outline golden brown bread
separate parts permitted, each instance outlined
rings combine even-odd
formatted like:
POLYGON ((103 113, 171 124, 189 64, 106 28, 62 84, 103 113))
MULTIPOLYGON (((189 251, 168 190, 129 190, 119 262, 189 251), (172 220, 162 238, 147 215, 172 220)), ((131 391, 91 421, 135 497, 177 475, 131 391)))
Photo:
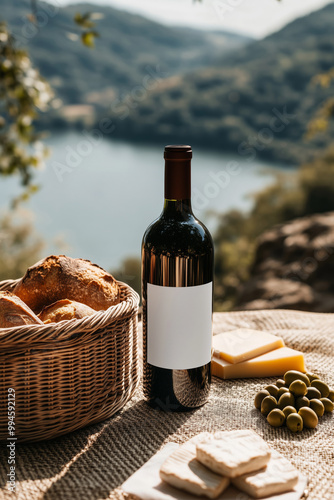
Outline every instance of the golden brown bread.
POLYGON ((64 320, 79 319, 96 313, 96 311, 90 307, 84 304, 66 299, 62 299, 48 306, 44 307, 38 316, 41 321, 46 324, 54 322, 59 322, 64 320))
POLYGON ((0 328, 15 327, 26 325, 35 324, 43 324, 42 322, 25 303, 21 300, 15 295, 9 292, 0 291, 0 328))
POLYGON ((28 269, 26 273, 14 288, 14 293, 30 307, 35 313, 39 313, 44 307, 62 299, 67 299, 76 301, 85 304, 95 310, 105 310, 111 306, 119 303, 119 290, 117 282, 111 275, 98 266, 87 260, 79 259, 75 259, 63 255, 57 256, 52 255, 37 263, 28 269))

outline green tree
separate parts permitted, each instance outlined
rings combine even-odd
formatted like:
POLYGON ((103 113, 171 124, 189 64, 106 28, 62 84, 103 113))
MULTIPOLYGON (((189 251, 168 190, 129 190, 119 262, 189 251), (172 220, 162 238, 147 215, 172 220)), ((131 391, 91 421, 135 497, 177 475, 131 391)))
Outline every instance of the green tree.
POLYGON ((21 209, 0 215, 0 280, 20 278, 25 273, 27 268, 41 258, 41 253, 44 247, 44 244, 40 237, 34 231, 32 218, 30 213, 21 209))
POLYGON ((246 282, 249 277, 256 247, 256 238, 262 233, 276 224, 288 221, 298 217, 319 213, 334 211, 334 150, 329 150, 324 156, 302 166, 291 176, 278 175, 276 181, 269 186, 254 195, 254 204, 249 214, 234 210, 219 216, 219 225, 214 237, 216 250, 215 265, 215 275, 216 279, 215 292, 215 310, 229 310, 233 308, 239 286, 246 282))
POLYGON ((119 269, 113 270, 112 273, 118 280, 125 282, 131 286, 137 293, 141 294, 141 260, 136 257, 128 257, 123 260, 119 269))
MULTIPOLYGON (((10 33, 5 22, 0 22, 0 175, 7 176, 18 175, 24 190, 22 196, 14 200, 14 205, 37 190, 37 186, 33 183, 34 169, 42 165, 47 153, 47 149, 41 140, 43 135, 35 133, 34 122, 42 112, 46 112, 52 103, 54 95, 49 83, 44 79, 33 65, 28 52, 18 46, 14 36, 10 33)), ((77 13, 73 19, 79 30, 82 43, 88 47, 94 47, 94 41, 98 34, 95 30, 94 14, 88 12, 84 14, 77 13)), ((37 10, 37 0, 32 0, 31 5, 32 12, 28 16, 30 22, 34 23, 37 10)))
MULTIPOLYGON (((328 97, 316 113, 312 120, 308 123, 308 127, 306 135, 306 139, 309 140, 313 139, 315 135, 327 131, 328 129, 330 119, 334 116, 334 97, 328 97)), ((331 87, 334 81, 334 68, 331 68, 328 72, 320 74, 315 76, 312 83, 316 86, 320 86, 324 88, 328 88, 331 87)))
MULTIPOLYGON (((44 246, 43 241, 37 235, 34 230, 32 221, 24 211, 18 209, 19 202, 28 198, 30 194, 35 192, 39 188, 33 183, 34 170, 42 165, 48 152, 42 141, 44 135, 34 132, 34 122, 40 114, 47 111, 52 103, 54 94, 48 82, 44 79, 33 65, 28 52, 18 46, 14 37, 8 30, 6 23, 2 21, 0 25, 0 176, 18 176, 24 189, 22 194, 13 200, 12 207, 17 209, 10 212, 3 213, 0 219, 0 280, 19 277, 24 274, 28 266, 40 258, 40 253, 44 246)), ((74 19, 81 35, 82 43, 89 47, 94 47, 94 41, 98 34, 94 29, 93 15, 89 13, 83 14, 77 13, 74 19)), ((31 0, 32 13, 27 17, 34 24, 37 11, 37 0, 31 0)))
POLYGON ((16 47, 15 41, 4 23, 0 23, 0 174, 5 176, 16 175, 20 177, 22 185, 26 188, 23 197, 36 190, 36 186, 32 184, 33 169, 41 165, 46 154, 46 149, 40 141, 40 136, 36 134, 33 128, 33 123, 39 112, 46 110, 53 96, 50 86, 33 66, 27 52, 16 47))

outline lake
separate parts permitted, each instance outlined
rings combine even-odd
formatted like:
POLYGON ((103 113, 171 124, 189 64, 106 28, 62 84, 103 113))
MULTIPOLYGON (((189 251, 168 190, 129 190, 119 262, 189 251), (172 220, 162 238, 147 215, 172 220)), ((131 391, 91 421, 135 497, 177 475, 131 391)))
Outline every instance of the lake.
MULTIPOLYGON (((148 224, 160 214, 163 203, 164 160, 162 147, 141 145, 86 136, 79 132, 67 132, 52 136, 47 141, 51 149, 51 155, 47 160, 45 169, 37 172, 36 179, 41 186, 40 191, 31 198, 26 206, 34 212, 36 229, 47 242, 45 255, 60 252, 57 240, 64 240, 67 245, 62 250, 71 256, 89 259, 107 269, 115 269, 126 256, 140 256, 141 238, 148 224)), ((251 194, 269 184, 278 172, 294 172, 290 169, 256 160, 251 161, 237 155, 224 155, 193 148, 192 175, 193 206, 195 214, 213 232, 218 222, 212 212, 220 213, 233 208, 247 210, 252 206, 251 194)), ((6 208, 11 198, 20 192, 16 179, 1 179, 0 186, 1 208, 6 208)))

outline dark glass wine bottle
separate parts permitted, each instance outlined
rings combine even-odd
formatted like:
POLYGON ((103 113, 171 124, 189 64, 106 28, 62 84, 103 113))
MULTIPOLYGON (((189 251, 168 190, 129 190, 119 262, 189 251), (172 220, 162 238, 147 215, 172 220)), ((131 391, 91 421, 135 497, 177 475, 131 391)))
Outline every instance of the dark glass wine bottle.
POLYGON ((142 246, 142 291, 143 313, 143 378, 144 394, 151 406, 168 411, 185 411, 201 406, 207 401, 211 382, 212 308, 213 280, 213 244, 211 236, 206 227, 194 217, 191 206, 191 165, 192 151, 190 146, 165 146, 165 198, 163 210, 159 218, 150 225, 144 234, 142 246))

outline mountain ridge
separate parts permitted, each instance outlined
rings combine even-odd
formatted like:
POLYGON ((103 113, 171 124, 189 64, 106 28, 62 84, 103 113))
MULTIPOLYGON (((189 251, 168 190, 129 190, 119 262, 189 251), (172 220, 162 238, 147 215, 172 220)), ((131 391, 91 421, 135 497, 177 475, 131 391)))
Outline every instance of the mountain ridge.
MULTIPOLYGON (((332 122, 327 131, 305 143, 306 126, 328 97, 332 95, 331 89, 316 87, 313 82, 314 77, 334 67, 334 38, 331 33, 334 22, 334 3, 329 4, 321 9, 293 21, 278 31, 261 40, 252 41, 229 33, 206 33, 201 30, 171 28, 139 16, 108 7, 78 3, 59 10, 28 44, 32 57, 44 76, 49 79, 65 106, 41 118, 39 126, 56 128, 97 126, 102 118, 110 118, 115 124, 112 137, 134 141, 159 143, 176 142, 192 143, 198 146, 230 152, 251 158, 256 156, 276 162, 298 164, 310 160, 328 147, 334 127, 332 122), (105 14, 96 25, 102 36, 96 42, 96 50, 91 50, 67 39, 66 30, 74 30, 73 16, 78 10, 85 12, 90 9, 105 14), (146 89, 143 83, 158 67, 159 73, 154 86, 146 89), (68 26, 62 32, 57 24, 68 26), (222 46, 231 51, 222 54, 222 46), (277 118, 282 116, 284 121, 279 124, 277 118)), ((22 20, 30 10, 30 1, 20 0, 14 10, 10 0, 3 0, 1 14, 8 19, 14 30, 22 31, 22 20)))
POLYGON ((196 67, 206 66, 220 54, 224 45, 226 50, 232 50, 248 42, 249 38, 225 32, 212 34, 201 30, 170 28, 136 14, 132 14, 112 7, 78 3, 63 7, 55 7, 45 2, 37 2, 37 28, 34 36, 23 36, 34 32, 34 25, 29 22, 27 17, 31 12, 30 0, 16 0, 15 5, 9 0, 2 0, 0 17, 6 20, 19 41, 24 43, 36 65, 53 86, 57 94, 65 104, 79 104, 85 102, 86 93, 103 91, 110 88, 116 97, 120 92, 126 92, 139 83, 146 74, 145 67, 163 63, 170 75, 187 71, 196 67), (74 42, 67 37, 79 30, 72 19, 77 12, 97 12, 103 16, 96 21, 96 30, 100 36, 96 40, 94 49, 85 48, 79 41, 74 42))
POLYGON ((112 116, 117 126, 115 135, 132 140, 143 140, 147 137, 160 143, 175 141, 176 136, 180 142, 191 142, 198 145, 252 157, 257 156, 275 161, 296 164, 310 160, 330 144, 332 123, 327 131, 308 142, 304 140, 308 123, 326 99, 332 95, 332 90, 314 86, 313 77, 333 67, 334 39, 331 32, 334 21, 334 4, 330 4, 321 9, 291 22, 281 30, 261 40, 253 42, 230 55, 222 56, 215 66, 189 72, 174 84, 164 82, 162 90, 155 89, 135 109, 131 110, 125 123, 112 116), (286 114, 293 118, 280 129, 271 126, 278 114, 286 114))

